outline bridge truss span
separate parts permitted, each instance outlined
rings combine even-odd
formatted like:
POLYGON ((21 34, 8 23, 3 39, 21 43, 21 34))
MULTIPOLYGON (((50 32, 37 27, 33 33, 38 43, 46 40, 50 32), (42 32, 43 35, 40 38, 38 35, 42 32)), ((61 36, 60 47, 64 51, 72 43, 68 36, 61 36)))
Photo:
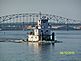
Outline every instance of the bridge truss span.
POLYGON ((24 28, 22 27, 26 27, 26 25, 31 25, 32 23, 33 27, 39 19, 44 16, 47 16, 49 19, 49 23, 54 24, 81 24, 81 20, 76 20, 70 19, 60 16, 48 14, 44 14, 40 12, 41 13, 27 13, 15 14, 2 16, 0 18, 0 28, 11 27, 19 27, 17 28, 21 27, 24 28), (6 27, 6 25, 7 25, 7 26, 6 27))

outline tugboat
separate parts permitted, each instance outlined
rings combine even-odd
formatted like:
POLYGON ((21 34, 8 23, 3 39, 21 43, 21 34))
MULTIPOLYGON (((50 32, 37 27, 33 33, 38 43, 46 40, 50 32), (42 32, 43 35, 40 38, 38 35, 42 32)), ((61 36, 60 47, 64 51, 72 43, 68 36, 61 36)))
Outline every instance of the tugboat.
POLYGON ((31 31, 29 35, 28 36, 27 42, 28 40, 28 42, 32 42, 45 43, 52 43, 52 44, 56 42, 55 38, 55 34, 54 31, 51 35, 51 24, 50 26, 48 22, 49 18, 45 16, 44 15, 41 19, 40 17, 40 20, 38 20, 37 24, 32 31, 32 33, 31 31))

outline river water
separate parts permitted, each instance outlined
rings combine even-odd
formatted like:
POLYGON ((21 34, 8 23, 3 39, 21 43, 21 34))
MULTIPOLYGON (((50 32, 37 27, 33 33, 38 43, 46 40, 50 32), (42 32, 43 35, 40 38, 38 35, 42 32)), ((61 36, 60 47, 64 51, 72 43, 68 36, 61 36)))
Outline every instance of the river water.
MULTIPOLYGON (((36 43, 32 43, 34 44, 25 42, 21 43, 5 42, 0 42, 0 61, 81 61, 81 31, 54 31, 56 36, 56 38, 58 41, 62 41, 62 43, 56 43, 53 45, 46 45, 48 44, 43 45, 39 45, 36 43), (71 53, 72 52, 74 53, 71 53)), ((0 31, 0 41, 2 41, 4 39, 6 41, 9 39, 26 39, 27 37, 27 33, 31 31, 0 31)))

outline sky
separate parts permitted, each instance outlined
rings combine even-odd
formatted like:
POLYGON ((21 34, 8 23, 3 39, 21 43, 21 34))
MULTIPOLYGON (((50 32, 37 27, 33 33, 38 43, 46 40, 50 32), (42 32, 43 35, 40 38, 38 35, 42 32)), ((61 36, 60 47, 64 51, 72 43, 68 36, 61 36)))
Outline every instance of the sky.
POLYGON ((0 16, 11 15, 11 14, 24 13, 39 13, 41 10, 41 13, 48 14, 53 14, 58 16, 62 16, 63 17, 77 20, 81 20, 81 0, 0 0, 0 16))

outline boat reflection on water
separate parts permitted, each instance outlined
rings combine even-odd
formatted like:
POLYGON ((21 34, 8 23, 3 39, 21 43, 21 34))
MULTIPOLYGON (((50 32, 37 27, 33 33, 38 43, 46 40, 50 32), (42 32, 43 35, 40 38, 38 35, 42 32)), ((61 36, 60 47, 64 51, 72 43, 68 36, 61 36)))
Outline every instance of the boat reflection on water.
POLYGON ((33 58, 37 56, 39 58, 36 58, 36 60, 45 61, 50 61, 52 56, 52 55, 51 51, 52 53, 54 49, 54 45, 50 44, 45 43, 47 44, 40 44, 37 42, 38 43, 34 42, 36 43, 32 42, 29 42, 27 43, 30 48, 31 48, 32 52, 34 55, 34 57, 33 58))
POLYGON ((32 43, 34 42, 27 42, 28 46, 31 46, 35 48, 38 48, 39 46, 38 42, 32 43))
POLYGON ((45 48, 51 46, 53 46, 54 48, 55 44, 48 43, 46 43, 42 44, 44 43, 41 44, 37 42, 28 42, 26 43, 30 46, 33 46, 34 48, 45 47, 45 48))

